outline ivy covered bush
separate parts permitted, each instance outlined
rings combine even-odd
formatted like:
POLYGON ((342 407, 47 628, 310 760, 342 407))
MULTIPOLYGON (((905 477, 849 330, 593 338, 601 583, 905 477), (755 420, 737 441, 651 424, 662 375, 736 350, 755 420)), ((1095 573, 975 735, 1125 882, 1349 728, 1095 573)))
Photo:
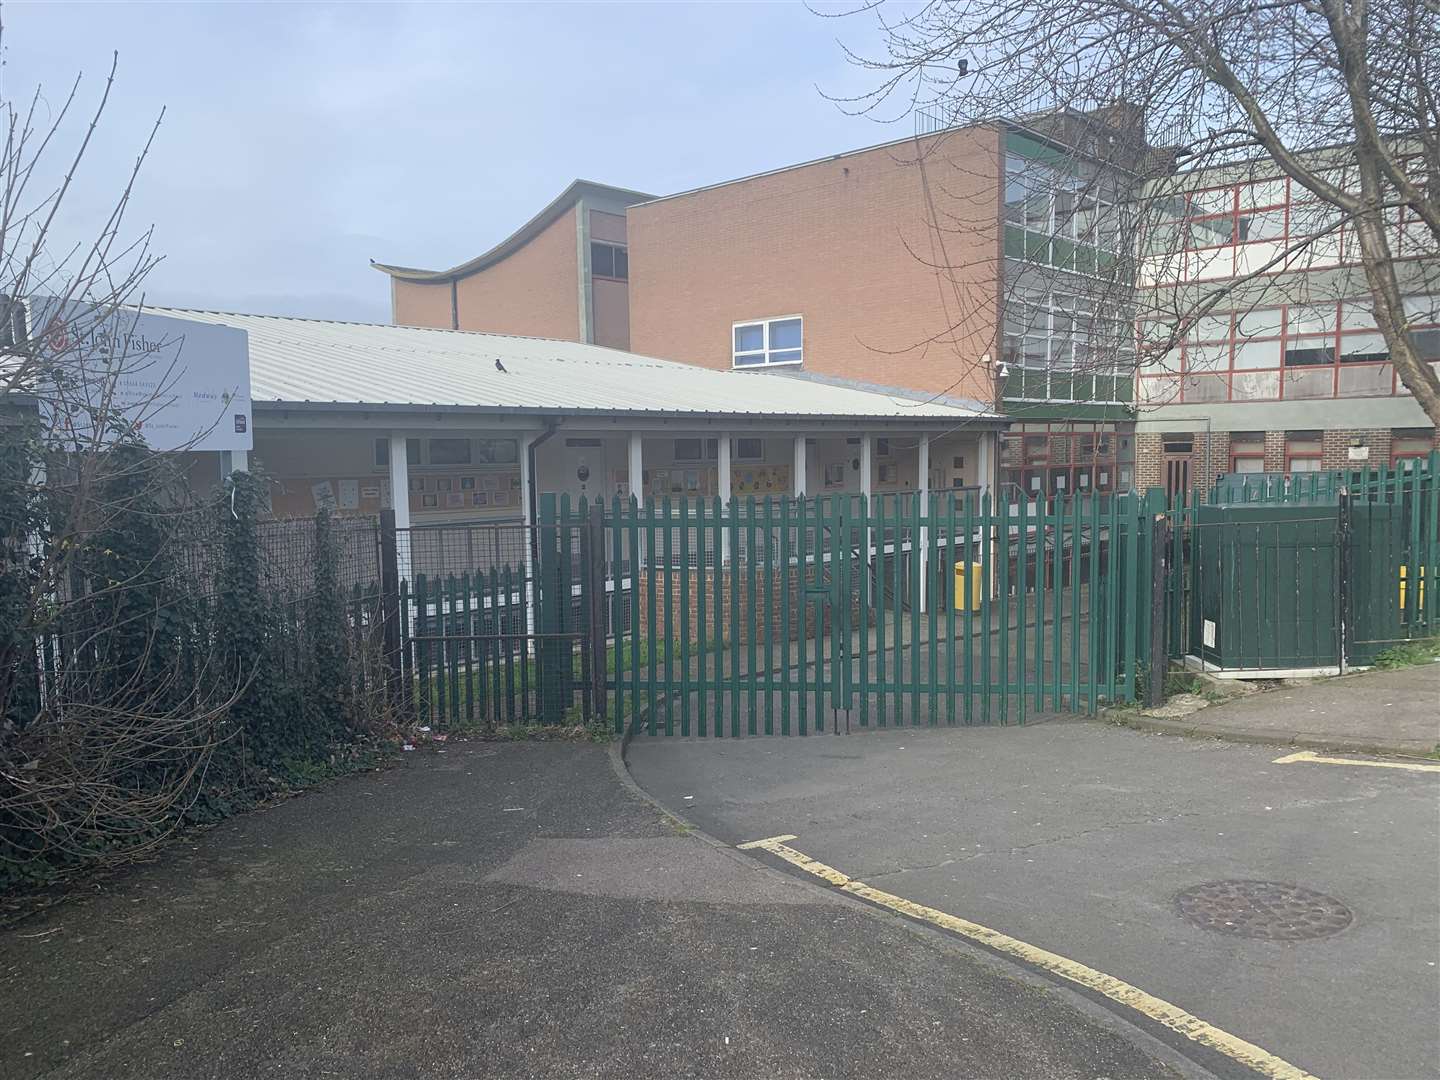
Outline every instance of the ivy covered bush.
POLYGON ((76 463, 47 457, 22 423, 0 427, 0 891, 139 853, 182 824, 214 821, 277 793, 368 760, 389 734, 378 652, 378 599, 366 567, 353 567, 343 582, 336 522, 323 512, 310 522, 261 522, 262 479, 238 472, 208 501, 189 497, 182 458, 121 444, 76 463))

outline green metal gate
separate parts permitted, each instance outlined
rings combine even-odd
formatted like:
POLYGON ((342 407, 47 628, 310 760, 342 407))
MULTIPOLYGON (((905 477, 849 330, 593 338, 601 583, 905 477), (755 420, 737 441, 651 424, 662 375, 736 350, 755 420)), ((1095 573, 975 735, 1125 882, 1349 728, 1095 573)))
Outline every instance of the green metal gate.
POLYGON ((665 498, 645 504, 617 499, 603 508, 542 500, 542 523, 551 512, 561 524, 598 520, 603 537, 607 644, 604 709, 617 729, 706 737, 833 732, 885 727, 1024 722, 1030 713, 1085 712, 1135 695, 1138 651, 1148 634, 1151 518, 1133 493, 1037 499, 959 491, 921 496, 911 493, 732 500, 665 498))
POLYGON ((1167 602, 1170 657, 1193 657, 1222 672, 1263 674, 1298 670, 1325 671, 1372 664, 1386 648, 1440 634, 1440 591, 1433 587, 1440 570, 1440 451, 1402 467, 1291 476, 1266 475, 1224 478, 1208 492, 1196 490, 1173 500, 1167 512, 1173 527, 1167 602))

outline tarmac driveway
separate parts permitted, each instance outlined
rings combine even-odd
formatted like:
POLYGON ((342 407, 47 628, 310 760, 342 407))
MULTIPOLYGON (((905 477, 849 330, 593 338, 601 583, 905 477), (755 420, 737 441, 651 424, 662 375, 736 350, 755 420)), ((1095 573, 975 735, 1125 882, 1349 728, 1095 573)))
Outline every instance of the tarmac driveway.
POLYGON ((0 1077, 92 1080, 544 1077, 709 1078, 1175 1077, 1188 1071, 1183 1060, 1082 999, 934 934, 782 874, 684 831, 621 781, 605 748, 586 744, 464 744, 451 741, 443 752, 408 753, 398 768, 350 778, 172 845, 154 864, 77 889, 77 897, 0 931, 0 1077))
MULTIPOLYGON (((639 737, 629 747, 630 770, 643 788, 730 844, 793 833, 789 846, 877 889, 982 924, 1128 981, 1320 1077, 1434 1077, 1440 1066, 1440 772, 1315 762, 1275 763, 1287 750, 1149 735, 1088 722, 1061 722, 1016 728, 918 729, 832 736, 700 741, 639 737), (1205 929, 1183 915, 1179 895, 1204 884, 1259 880, 1306 888, 1345 905, 1351 921, 1338 932, 1304 940, 1263 940, 1238 934, 1220 888, 1197 894, 1186 908, 1192 915, 1219 914, 1205 929)), ((756 850, 755 859, 784 866, 775 856, 756 850)))

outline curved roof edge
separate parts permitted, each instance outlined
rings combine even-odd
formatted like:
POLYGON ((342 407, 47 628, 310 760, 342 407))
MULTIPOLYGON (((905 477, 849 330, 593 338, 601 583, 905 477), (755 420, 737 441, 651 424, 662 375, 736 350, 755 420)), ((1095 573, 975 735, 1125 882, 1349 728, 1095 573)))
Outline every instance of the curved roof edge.
POLYGON ((584 180, 577 179, 519 229, 488 251, 472 259, 445 270, 430 270, 381 263, 371 260, 371 267, 396 279, 420 283, 450 282, 477 272, 504 259, 527 243, 563 213, 587 195, 605 195, 627 204, 655 199, 654 195, 584 180))

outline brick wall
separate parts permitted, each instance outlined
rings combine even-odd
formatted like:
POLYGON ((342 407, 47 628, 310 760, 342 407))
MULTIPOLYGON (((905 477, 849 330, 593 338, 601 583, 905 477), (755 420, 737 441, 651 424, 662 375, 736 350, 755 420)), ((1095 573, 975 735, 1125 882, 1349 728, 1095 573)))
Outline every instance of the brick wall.
MULTIPOLYGON (((489 267, 457 280, 455 301, 460 329, 574 340, 580 340, 579 274, 575 209, 571 207, 522 247, 489 267)), ((418 284, 395 280, 393 321, 398 325, 452 327, 450 283, 418 284)))
POLYGON ((460 329, 574 340, 580 339, 579 278, 575 208, 570 208, 521 248, 499 262, 457 282, 457 301, 460 329))
POLYGON ((1329 470, 1385 466, 1390 464, 1393 438, 1390 429, 1360 429, 1351 430, 1323 431, 1322 436, 1322 468, 1329 470), (1364 461, 1352 462, 1348 456, 1352 443, 1357 440, 1369 448, 1369 455, 1364 461))
MULTIPOLYGON (((1335 429, 1321 432, 1322 468, 1326 470, 1342 470, 1367 467, 1390 466, 1394 437, 1391 429, 1335 429), (1369 456, 1363 461, 1351 461, 1349 455, 1352 442, 1369 447, 1369 456)), ((1207 484, 1218 474, 1230 471, 1231 436, 1224 432, 1211 433, 1209 445, 1212 476, 1205 476, 1206 434, 1193 433, 1193 450, 1191 456, 1191 477, 1196 486, 1207 484)), ((1164 486, 1164 435, 1153 432, 1142 432, 1136 434, 1136 486, 1141 490, 1154 486, 1164 486)), ((1286 469, 1286 431, 1265 431, 1264 436, 1264 468, 1266 472, 1283 473, 1286 469)), ((1440 437, 1435 444, 1440 448, 1440 437)))
MULTIPOLYGON (((664 638, 666 588, 671 589, 672 625, 677 642, 682 629, 688 632, 691 643, 699 641, 698 589, 704 588, 706 600, 705 635, 707 642, 714 640, 715 603, 721 604, 722 641, 732 641, 735 629, 739 631, 738 641, 743 644, 754 638, 759 644, 764 642, 767 584, 764 569, 758 567, 755 585, 755 614, 751 616, 746 571, 742 566, 739 583, 739 618, 733 619, 731 602, 732 570, 727 567, 722 569, 658 570, 654 573, 656 638, 664 638), (687 617, 681 606, 681 578, 688 576, 690 606, 687 617)), ((828 605, 820 604, 817 616, 816 596, 802 596, 803 583, 793 576, 787 593, 777 573, 770 592, 769 622, 772 642, 782 640, 782 612, 788 601, 791 641, 798 640, 800 628, 800 607, 803 599, 810 601, 806 616, 806 638, 816 637, 818 619, 820 633, 829 633, 831 612, 828 605)), ((641 637, 650 637, 649 603, 650 575, 641 572, 633 599, 637 605, 641 637)), ((859 609, 858 594, 851 597, 851 626, 858 625, 859 609)), ((943 604, 943 583, 936 586, 937 596, 943 604)))
POLYGON ((1218 476, 1230 470, 1230 436, 1228 432, 1213 432, 1208 434, 1204 433, 1197 433, 1193 449, 1191 467, 1192 486, 1209 487, 1218 476))
POLYGON ((392 279, 392 320, 395 325, 425 327, 452 329, 452 310, 451 285, 448 281, 430 284, 392 279))
POLYGON ((971 129, 920 140, 918 166, 916 144, 908 141, 629 208, 627 229, 630 257, 630 340, 632 350, 723 370, 731 367, 733 323, 796 314, 802 315, 806 371, 992 401, 991 373, 979 363, 985 354, 997 355, 996 313, 999 290, 1000 139, 995 129, 971 129), (953 268, 943 278, 924 262, 934 260, 953 268))
POLYGON ((1138 432, 1135 436, 1135 487, 1141 492, 1150 488, 1163 486, 1165 481, 1164 470, 1163 439, 1159 433, 1147 432, 1138 432))
POLYGON ((1286 440, 1284 431, 1266 431, 1264 435, 1264 471, 1269 472, 1285 472, 1286 463, 1285 446, 1286 440))

